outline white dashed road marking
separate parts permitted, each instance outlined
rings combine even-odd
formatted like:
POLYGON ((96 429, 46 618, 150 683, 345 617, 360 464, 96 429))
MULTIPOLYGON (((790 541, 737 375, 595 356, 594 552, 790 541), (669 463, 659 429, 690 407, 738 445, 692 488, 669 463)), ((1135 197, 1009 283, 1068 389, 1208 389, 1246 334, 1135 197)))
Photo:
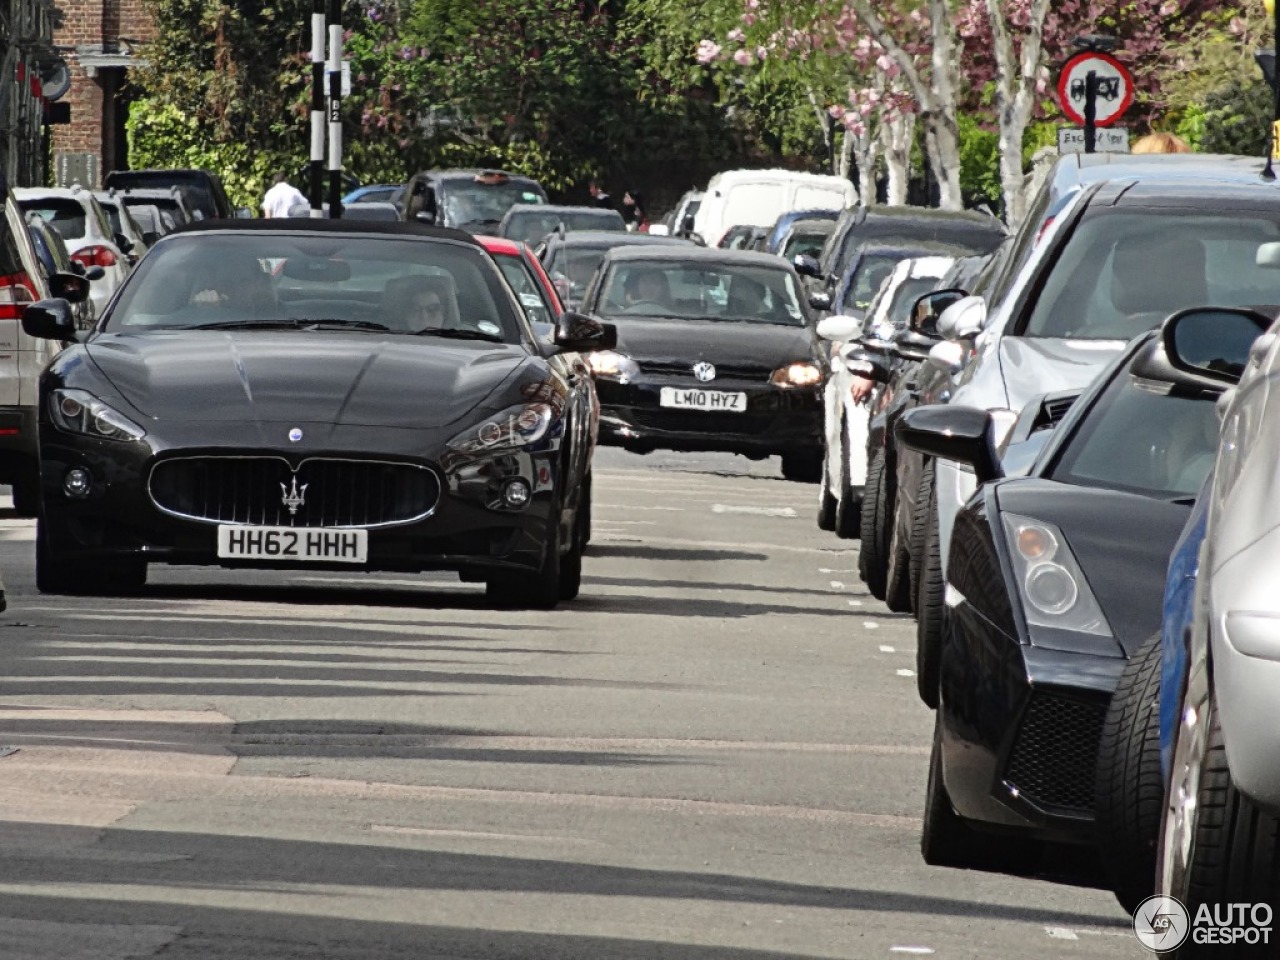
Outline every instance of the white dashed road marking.
POLYGON ((798 515, 794 508, 786 507, 769 507, 728 505, 716 502, 712 507, 712 512, 718 514, 740 514, 795 519, 798 515))
POLYGON ((896 648, 892 646, 881 645, 878 650, 883 653, 896 653, 896 648))
POLYGON ((898 669, 896 672, 898 676, 905 677, 912 677, 916 675, 912 670, 906 669, 898 669))

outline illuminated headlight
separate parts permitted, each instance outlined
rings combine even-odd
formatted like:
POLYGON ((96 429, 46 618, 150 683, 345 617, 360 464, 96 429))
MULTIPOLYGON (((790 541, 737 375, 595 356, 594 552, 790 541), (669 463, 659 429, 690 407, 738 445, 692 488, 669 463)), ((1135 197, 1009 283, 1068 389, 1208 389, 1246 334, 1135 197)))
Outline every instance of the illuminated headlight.
POLYGON ((62 430, 101 439, 120 441, 138 441, 147 434, 144 429, 87 392, 73 389, 58 389, 51 394, 49 403, 51 420, 62 430))
POLYGON ((473 457, 508 452, 535 445, 545 438, 554 420, 553 408, 549 403, 536 402, 511 407, 491 416, 481 423, 464 431, 452 439, 447 446, 449 453, 473 457))
POLYGON ((1006 513, 1003 522, 1013 561, 1015 579, 1018 583, 1028 624, 1110 637, 1112 632, 1078 564, 1059 529, 1052 524, 1006 513))
POLYGON ((630 357, 612 350, 590 352, 586 358, 592 373, 599 378, 617 381, 622 384, 627 384, 640 374, 639 365, 630 357))
POLYGON ((797 362, 775 370, 771 376, 770 381, 773 385, 788 388, 816 386, 823 381, 823 372, 816 364, 809 362, 797 362))

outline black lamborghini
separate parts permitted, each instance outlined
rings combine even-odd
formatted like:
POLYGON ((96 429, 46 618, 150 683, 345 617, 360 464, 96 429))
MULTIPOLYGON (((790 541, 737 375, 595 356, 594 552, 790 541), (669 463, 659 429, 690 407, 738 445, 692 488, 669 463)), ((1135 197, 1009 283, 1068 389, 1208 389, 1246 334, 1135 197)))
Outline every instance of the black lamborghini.
POLYGON ((90 333, 77 335, 66 302, 50 300, 28 307, 22 324, 34 336, 81 341, 62 353, 41 378, 39 423, 42 499, 37 541, 37 587, 47 593, 115 593, 141 587, 150 563, 411 571, 453 569, 465 580, 484 581, 493 600, 545 607, 577 595, 589 522, 590 466, 594 443, 592 383, 554 360, 554 353, 612 346, 613 329, 585 317, 566 313, 557 326, 554 346, 537 341, 508 285, 484 249, 464 233, 412 224, 294 220, 207 222, 172 234, 155 245, 90 333))
POLYGON ((1168 559, 1215 454, 1218 425, 1214 403, 1221 390, 1170 366, 1158 332, 1139 337, 1081 397, 1052 432, 1025 440, 1041 446, 1029 470, 1016 477, 1002 475, 1019 451, 1007 450, 1002 467, 992 444, 992 417, 982 409, 930 405, 906 412, 897 426, 897 441, 925 454, 970 463, 982 486, 956 517, 944 590, 945 616, 937 668, 939 705, 929 775, 922 849, 927 862, 963 866, 1013 867, 1036 854, 1038 839, 1082 843, 1092 841, 1095 771, 1103 722, 1112 692, 1129 656, 1160 626, 1163 585, 1168 559))

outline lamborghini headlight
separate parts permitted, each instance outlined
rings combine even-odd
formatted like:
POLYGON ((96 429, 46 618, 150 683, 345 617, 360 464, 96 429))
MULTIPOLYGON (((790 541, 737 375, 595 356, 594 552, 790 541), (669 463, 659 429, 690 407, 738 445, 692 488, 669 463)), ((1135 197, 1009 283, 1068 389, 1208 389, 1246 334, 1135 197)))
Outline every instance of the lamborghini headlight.
POLYGON ((95 438, 127 442, 140 440, 147 434, 143 428, 86 391, 74 389, 57 389, 51 395, 49 401, 49 413, 54 424, 62 430, 95 438))
POLYGON ((631 358, 614 350, 604 350, 589 352, 585 358, 594 376, 601 379, 614 380, 625 385, 637 377, 640 372, 639 365, 631 358))
POLYGON ((810 387, 819 385, 823 379, 822 369, 816 364, 811 362, 796 362, 775 370, 771 376, 770 381, 773 385, 786 388, 810 387))
POLYGON ((1113 636, 1109 625, 1061 531, 1052 524, 1006 513, 1003 521, 1013 561, 1013 567, 1028 624, 1108 637, 1113 636))

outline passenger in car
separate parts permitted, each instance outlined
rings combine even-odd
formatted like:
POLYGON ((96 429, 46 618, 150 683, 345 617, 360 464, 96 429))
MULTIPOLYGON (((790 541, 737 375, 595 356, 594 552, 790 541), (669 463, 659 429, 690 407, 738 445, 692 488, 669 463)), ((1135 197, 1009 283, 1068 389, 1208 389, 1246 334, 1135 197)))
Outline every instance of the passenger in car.
POLYGON ((386 283, 382 296, 381 311, 384 324, 393 331, 412 333, 456 327, 457 321, 451 282, 448 277, 419 275, 392 279, 386 283))

